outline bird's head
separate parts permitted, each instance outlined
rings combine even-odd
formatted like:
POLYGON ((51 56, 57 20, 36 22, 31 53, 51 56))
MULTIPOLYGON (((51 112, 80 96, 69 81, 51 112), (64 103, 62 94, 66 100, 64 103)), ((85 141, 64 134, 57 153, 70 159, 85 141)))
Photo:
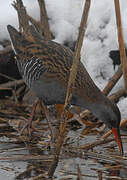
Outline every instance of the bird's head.
POLYGON ((103 95, 104 96, 101 96, 102 101, 98 103, 91 103, 88 107, 88 108, 97 118, 101 120, 107 125, 109 129, 111 129, 116 141, 116 143, 117 143, 121 153, 123 156, 123 147, 120 134, 120 127, 121 115, 119 109, 115 103, 111 102, 108 98, 103 95))
POLYGON ((112 131, 112 132, 114 135, 116 141, 120 150, 120 151, 123 156, 123 147, 121 138, 120 133, 120 127, 121 115, 119 109, 116 104, 112 103, 111 103, 107 106, 102 107, 101 112, 101 118, 107 125, 112 131))
POLYGON ((15 52, 15 54, 20 54, 20 53, 25 51, 25 48, 28 43, 29 43, 25 37, 24 36, 24 35, 19 32, 13 27, 10 25, 9 26, 8 24, 7 29, 9 33, 12 45, 15 52))

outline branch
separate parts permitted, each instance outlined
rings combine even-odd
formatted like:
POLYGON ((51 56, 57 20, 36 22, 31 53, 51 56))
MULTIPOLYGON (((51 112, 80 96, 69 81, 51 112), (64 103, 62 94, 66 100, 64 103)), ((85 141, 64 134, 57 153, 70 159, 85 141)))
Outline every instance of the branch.
POLYGON ((49 26, 47 13, 45 5, 45 1, 43 0, 38 0, 39 5, 40 9, 40 21, 41 29, 42 29, 44 33, 44 37, 48 40, 51 40, 52 38, 51 32, 50 31, 50 27, 49 26))
POLYGON ((119 0, 114 0, 115 8, 116 15, 117 29, 118 33, 118 37, 120 52, 120 58, 122 66, 123 77, 124 79, 124 85, 127 92, 127 61, 125 49, 123 35, 122 29, 121 18, 120 7, 119 0))
POLYGON ((74 85, 77 72, 78 64, 80 60, 80 53, 83 41, 83 39, 85 32, 86 28, 86 24, 88 17, 89 10, 90 6, 91 0, 86 0, 85 6, 83 11, 83 15, 81 21, 80 27, 79 29, 79 33, 76 45, 76 49, 74 55, 73 63, 71 68, 70 71, 70 75, 68 83, 67 92, 65 102, 64 109, 67 106, 70 95, 72 91, 72 89, 74 85))
POLYGON ((105 96, 107 96, 113 88, 118 81, 122 75, 122 71, 121 66, 120 66, 117 71, 110 80, 106 86, 103 90, 104 91, 102 91, 105 96))
POLYGON ((119 100, 122 96, 126 95, 125 89, 123 89, 125 88, 121 89, 116 92, 112 94, 108 97, 111 101, 115 103, 119 101, 119 100))
POLYGON ((21 78, 21 80, 17 80, 8 82, 3 84, 0 84, 0 88, 10 88, 24 84, 24 82, 21 78))
POLYGON ((26 35, 28 33, 29 27, 29 23, 27 13, 22 1, 23 0, 18 0, 14 1, 12 5, 16 10, 18 15, 19 25, 19 30, 20 32, 24 32, 26 35))
POLYGON ((38 22, 32 17, 28 15, 26 9, 23 4, 22 0, 17 0, 15 1, 14 1, 12 5, 16 10, 18 15, 19 25, 19 31, 24 33, 23 34, 26 36, 27 40, 28 39, 32 41, 33 41, 33 40, 30 29, 29 21, 34 25, 36 29, 40 34, 40 35, 44 34, 44 37, 49 40, 53 39, 52 38, 52 37, 49 26, 48 21, 47 13, 46 10, 44 0, 38 0, 39 5, 40 9, 40 22, 38 22))
POLYGON ((96 140, 95 142, 90 143, 80 146, 81 149, 87 150, 92 149, 97 146, 108 143, 112 141, 114 141, 114 137, 107 139, 103 138, 105 139, 96 140))
POLYGON ((64 141, 65 138, 67 133, 66 129, 67 121, 67 117, 64 118, 64 113, 66 108, 68 104, 69 99, 72 89, 74 85, 77 72, 79 60, 80 60, 80 53, 82 45, 85 32, 86 28, 86 24, 90 7, 91 1, 92 0, 86 0, 84 8, 80 25, 79 33, 76 46, 76 50, 75 50, 73 62, 72 67, 70 71, 70 75, 67 90, 66 97, 64 107, 63 114, 62 112, 61 122, 59 130, 58 138, 56 144, 56 152, 54 156, 54 159, 49 169, 48 174, 51 178, 52 177, 54 173, 58 163, 60 154, 64 141))
POLYGON ((38 33, 42 34, 42 30, 39 22, 38 22, 32 17, 28 15, 28 17, 29 21, 33 24, 36 29, 38 33))

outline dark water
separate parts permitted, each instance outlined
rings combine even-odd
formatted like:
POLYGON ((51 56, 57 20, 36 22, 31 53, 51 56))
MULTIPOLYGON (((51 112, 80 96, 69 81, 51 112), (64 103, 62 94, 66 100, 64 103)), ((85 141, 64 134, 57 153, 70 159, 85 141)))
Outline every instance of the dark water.
MULTIPOLYGON (((59 164, 56 169, 53 179, 58 180, 77 180, 78 173, 80 169, 81 175, 83 180, 99 180, 103 179, 107 180, 114 179, 127 180, 127 148, 126 144, 127 142, 127 138, 126 131, 120 132, 125 136, 122 136, 123 144, 125 153, 123 157, 119 155, 119 151, 117 146, 115 142, 113 141, 106 144, 96 146, 92 149, 88 150, 84 150, 80 147, 88 143, 96 142, 96 141, 101 139, 101 135, 95 131, 91 133, 88 132, 86 135, 82 135, 83 127, 73 128, 69 125, 69 131, 67 139, 62 151, 59 164)), ((37 176, 42 175, 40 179, 47 179, 45 174, 48 170, 53 158, 52 149, 47 149, 47 145, 50 140, 50 134, 48 130, 47 124, 45 120, 40 122, 36 129, 37 133, 33 136, 32 141, 28 141, 28 138, 25 138, 25 136, 20 136, 14 125, 20 120, 17 118, 21 116, 14 117, 20 112, 17 108, 15 112, 13 107, 13 112, 11 114, 11 110, 6 111, 5 113, 0 111, 0 180, 7 180, 22 179, 26 180, 29 179, 31 180, 37 176), (13 115, 16 114, 13 118, 9 115, 13 115), (3 118, 5 114, 7 118, 3 118)), ((55 122, 54 127, 57 126, 55 122)))
MULTIPOLYGON (((67 142, 68 146, 63 149, 62 155, 54 176, 54 179, 58 180, 67 179, 72 179, 76 180, 78 172, 77 170, 79 166, 82 175, 82 179, 87 180, 92 180, 99 179, 102 175, 102 179, 127 179, 127 154, 126 142, 127 140, 125 136, 124 140, 124 144, 125 156, 123 157, 119 156, 119 152, 115 142, 113 142, 100 146, 95 147, 93 150, 86 151, 80 150, 75 149, 80 146, 89 142, 93 142, 97 140, 97 135, 92 135, 81 137, 81 129, 75 131, 71 130, 68 135, 68 139, 67 142)), ((17 136, 17 132, 13 130, 7 131, 7 125, 2 124, 1 126, 3 127, 0 134, 0 179, 3 180, 26 179, 30 179, 33 177, 37 176, 46 172, 48 168, 51 163, 52 158, 51 151, 46 149, 43 140, 38 141, 34 140, 34 143, 29 143, 22 140, 17 136)))

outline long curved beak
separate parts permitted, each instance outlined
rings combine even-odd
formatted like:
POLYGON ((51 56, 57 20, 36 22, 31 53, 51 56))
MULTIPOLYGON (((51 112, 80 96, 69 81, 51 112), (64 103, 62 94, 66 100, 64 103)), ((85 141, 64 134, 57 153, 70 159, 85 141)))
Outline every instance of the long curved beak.
POLYGON ((118 145, 121 155, 123 155, 124 154, 122 142, 120 134, 120 129, 118 128, 112 128, 112 133, 114 134, 116 142, 118 145))

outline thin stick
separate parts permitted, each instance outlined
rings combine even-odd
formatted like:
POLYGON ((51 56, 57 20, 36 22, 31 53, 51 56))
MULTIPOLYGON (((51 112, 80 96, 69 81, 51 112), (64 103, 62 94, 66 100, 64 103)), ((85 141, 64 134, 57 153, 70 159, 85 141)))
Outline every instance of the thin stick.
POLYGON ((116 92, 112 94, 108 97, 111 101, 116 103, 117 102, 118 102, 121 97, 125 95, 126 95, 125 89, 123 89, 125 88, 121 89, 116 92))
POLYGON ((47 107, 44 103, 43 101, 39 102, 42 104, 45 114, 48 126, 49 129, 51 134, 51 139, 54 144, 55 138, 53 130, 51 123, 49 119, 49 113, 47 107))
POLYGON ((40 26, 40 23, 37 21, 32 17, 28 15, 27 15, 29 20, 31 23, 32 24, 33 24, 37 31, 38 32, 40 33, 40 36, 42 31, 43 31, 40 26))
POLYGON ((10 88, 24 84, 24 82, 21 78, 20 80, 11 81, 6 83, 0 84, 0 88, 10 88))
POLYGON ((47 10, 46 12, 45 1, 43 0, 38 0, 39 5, 40 9, 40 21, 41 27, 44 32, 44 35, 47 40, 51 40, 52 38, 52 37, 49 25, 48 21, 47 10))
POLYGON ((122 69, 124 81, 125 90, 127 91, 127 61, 125 49, 123 36, 122 27, 121 18, 120 7, 119 0, 114 0, 115 8, 116 15, 117 29, 118 33, 118 37, 120 52, 120 58, 122 66, 122 69))
POLYGON ((76 75, 77 73, 78 65, 80 58, 80 53, 82 45, 85 32, 86 28, 86 24, 90 7, 91 1, 92 0, 86 0, 84 8, 80 25, 79 33, 75 51, 74 56, 72 67, 70 71, 70 75, 68 84, 66 96, 62 118, 62 119, 59 130, 58 138, 56 144, 56 152, 54 156, 54 159, 49 169, 48 174, 51 178, 52 177, 54 173, 57 166, 59 160, 59 156, 64 142, 65 137, 67 133, 66 128, 67 120, 67 116, 65 119, 64 117, 64 113, 68 104, 70 95, 75 82, 76 75))
POLYGON ((5 74, 1 73, 0 72, 0 76, 4 77, 5 78, 13 81, 17 79, 15 79, 5 74))
POLYGON ((92 143, 90 143, 80 146, 81 149, 87 150, 92 149, 97 146, 111 142, 115 140, 113 136, 112 138, 104 139, 106 138, 98 140, 92 143))
POLYGON ((69 98, 72 91, 72 89, 74 85, 77 72, 78 64, 80 60, 80 53, 83 41, 83 39, 86 29, 86 24, 88 17, 89 10, 90 6, 91 0, 86 0, 85 6, 83 11, 83 15, 81 21, 80 27, 79 30, 79 34, 76 45, 76 50, 74 54, 74 57, 72 66, 70 70, 70 75, 68 83, 67 92, 66 96, 65 103, 64 107, 66 107, 68 103, 69 98))
POLYGON ((23 4, 22 0, 17 0, 15 1, 14 1, 12 5, 17 11, 19 23, 19 28, 20 32, 23 32, 23 30, 25 34, 28 34, 29 26, 29 22, 27 14, 26 9, 23 4))
MULTIPOLYGON (((104 139, 105 139, 112 134, 112 131, 111 130, 109 131, 101 137, 104 139)), ((120 124, 120 127, 122 127, 126 125, 127 123, 127 119, 123 120, 120 124)))
POLYGON ((12 88, 0 88, 0 92, 2 89, 2 91, 5 90, 11 90, 12 92, 12 88))
POLYGON ((110 80, 106 86, 103 90, 104 91, 102 91, 105 96, 107 96, 115 85, 118 81, 122 75, 122 71, 121 66, 120 66, 117 71, 110 80))
POLYGON ((79 163, 77 166, 77 180, 82 180, 82 175, 81 170, 79 166, 79 163))
POLYGON ((99 180, 103 180, 102 175, 102 171, 98 171, 98 178, 99 180))

